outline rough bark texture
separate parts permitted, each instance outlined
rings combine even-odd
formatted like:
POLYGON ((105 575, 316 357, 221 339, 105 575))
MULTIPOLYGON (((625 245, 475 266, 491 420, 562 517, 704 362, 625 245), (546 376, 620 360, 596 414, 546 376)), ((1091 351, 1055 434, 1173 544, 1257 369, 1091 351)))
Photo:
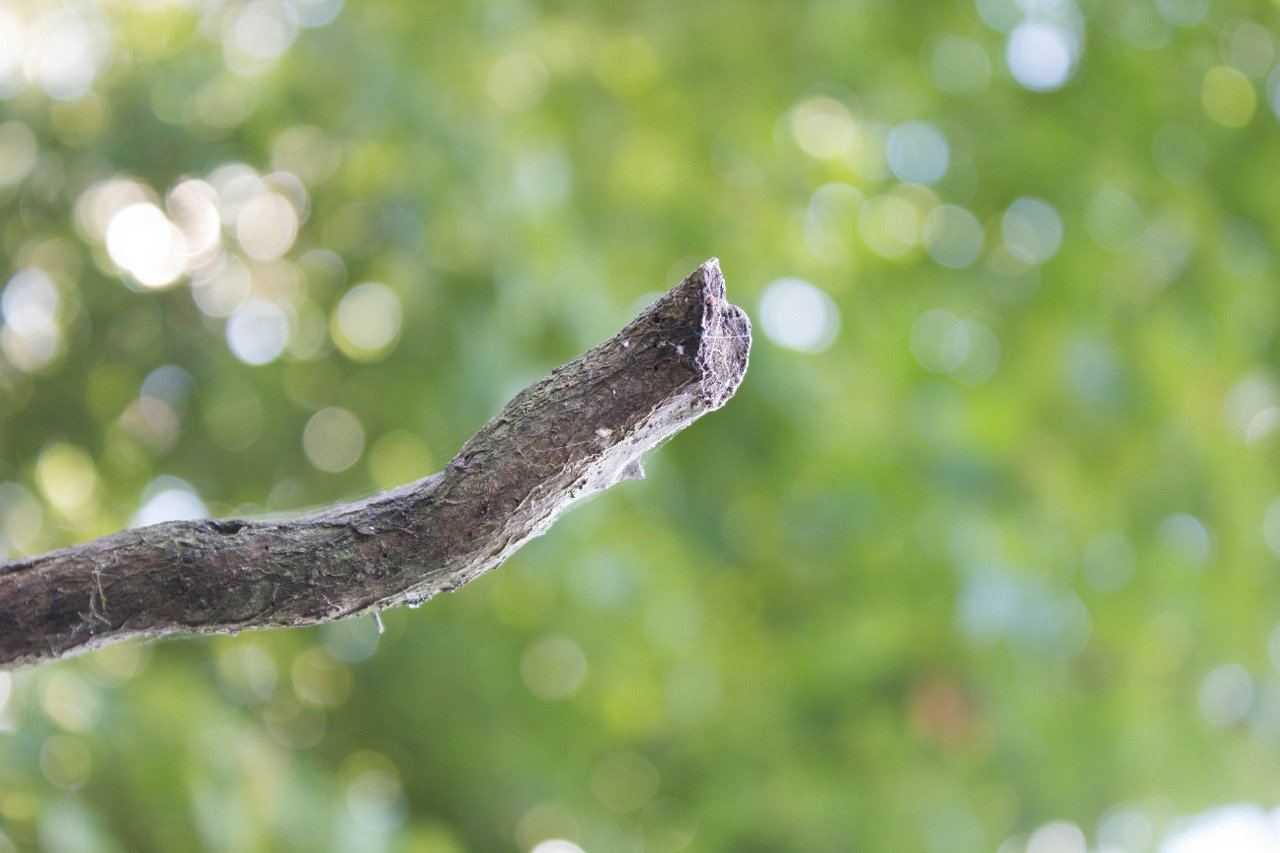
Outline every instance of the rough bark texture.
POLYGON ((520 393, 460 449, 445 471, 366 500, 283 522, 220 519, 174 522, 127 531, 40 556, 0 564, 0 668, 51 660, 131 636, 309 625, 424 601, 443 591, 451 591, 495 567, 577 501, 624 479, 642 477, 639 456, 730 398, 746 372, 751 330, 744 311, 728 303, 718 262, 712 258, 646 310, 622 332, 520 393))

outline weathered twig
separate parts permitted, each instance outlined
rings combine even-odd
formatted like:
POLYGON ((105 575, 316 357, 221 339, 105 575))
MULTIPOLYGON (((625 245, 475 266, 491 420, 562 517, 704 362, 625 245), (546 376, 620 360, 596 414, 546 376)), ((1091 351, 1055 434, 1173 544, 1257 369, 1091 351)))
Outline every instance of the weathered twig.
POLYGON ((642 476, 639 457, 705 413, 723 405, 738 387, 747 366, 751 330, 745 313, 727 302, 719 263, 712 258, 646 310, 622 332, 519 394, 460 449, 445 471, 369 499, 289 521, 207 520, 172 522, 126 531, 40 556, 0 564, 0 667, 48 661, 131 636, 308 625, 428 600, 440 591, 451 591, 495 567, 577 501, 619 481, 642 476))

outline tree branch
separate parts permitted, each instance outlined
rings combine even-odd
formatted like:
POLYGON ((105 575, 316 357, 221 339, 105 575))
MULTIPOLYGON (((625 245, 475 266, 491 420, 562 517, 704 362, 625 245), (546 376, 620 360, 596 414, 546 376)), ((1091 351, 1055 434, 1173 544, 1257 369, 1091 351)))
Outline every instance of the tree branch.
POLYGON ((731 397, 746 371, 751 329, 744 311, 728 303, 718 262, 711 258, 618 334, 519 394, 462 447, 443 472, 365 500, 281 523, 223 519, 172 522, 126 531, 47 554, 0 564, 0 666, 10 667, 52 660, 131 636, 310 625, 425 601, 442 591, 452 591, 497 566, 579 500, 625 479, 642 477, 640 456, 731 397))

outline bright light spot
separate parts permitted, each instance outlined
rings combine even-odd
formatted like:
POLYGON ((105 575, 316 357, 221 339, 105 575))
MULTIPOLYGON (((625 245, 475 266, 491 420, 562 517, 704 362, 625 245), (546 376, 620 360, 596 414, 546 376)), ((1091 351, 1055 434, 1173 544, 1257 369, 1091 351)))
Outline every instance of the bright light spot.
POLYGON ((1082 553, 1082 572, 1087 583, 1099 592, 1112 593, 1124 588, 1131 580, 1134 574, 1136 561, 1134 548, 1122 533, 1113 532, 1095 537, 1086 544, 1082 553))
POLYGON ((658 791, 660 780, 658 772, 651 762, 640 754, 629 751, 620 751, 608 755, 597 764, 590 776, 590 788, 597 798, 609 811, 624 813, 636 811, 648 803, 658 791))
POLYGON ((6 672, 0 672, 0 717, 3 717, 9 700, 12 693, 12 680, 10 674, 6 672))
POLYGON ((35 136, 25 123, 15 120, 0 123, 0 185, 5 186, 15 185, 25 178, 35 166, 38 154, 38 144, 35 136))
POLYGON ((760 302, 760 315, 763 328, 767 336, 779 345, 804 352, 814 353, 823 350, 834 341, 840 326, 839 308, 826 293, 808 282, 795 278, 784 278, 771 283, 762 294, 760 302))
POLYGON ((364 449, 365 435, 363 426, 357 417, 346 409, 330 407, 315 413, 309 420, 304 430, 303 439, 304 452, 315 467, 323 471, 334 473, 346 470, 358 460, 364 449))
POLYGON ((229 318, 226 329, 227 342, 233 354, 244 363, 252 365, 262 365, 272 362, 282 354, 288 342, 290 330, 288 317, 276 303, 263 300, 251 300, 236 310, 229 318))
POLYGON ((584 853, 583 849, 576 844, 566 840, 560 839, 549 839, 539 843, 533 847, 530 853, 584 853))
POLYGON ((889 135, 886 147, 886 155, 890 168, 899 180, 910 183, 932 184, 944 176, 950 161, 950 148, 944 135, 932 124, 921 121, 910 121, 895 126, 889 135))
POLYGON ((24 67, 28 80, 39 85, 51 99, 73 102, 87 94, 99 70, 99 62, 103 60, 107 41, 105 26, 100 13, 81 7, 76 9, 57 9, 46 12, 37 19, 28 31, 24 67))
POLYGON ((1142 236, 1144 224, 1142 210, 1132 198, 1122 191, 1112 188, 1103 188, 1096 193, 1089 203, 1086 212, 1086 223, 1089 234, 1096 244, 1103 248, 1117 253, 1129 251, 1135 247, 1142 236))
POLYGON ((1242 72, 1226 66, 1215 66, 1207 71, 1203 79, 1201 90, 1202 103, 1206 113, 1212 120, 1225 127, 1238 128, 1247 125, 1255 113, 1257 99, 1253 84, 1242 72))
POLYGON ((809 97, 796 105, 790 113, 789 122, 791 133, 797 144, 806 154, 821 159, 834 159, 844 156, 855 136, 855 123, 849 109, 839 101, 825 96, 809 97))
POLYGON ((1213 537, 1204 523, 1194 516, 1186 513, 1180 513, 1168 517, 1162 521, 1157 530, 1158 538, 1167 551, 1192 568, 1202 568, 1206 566, 1214 550, 1213 537))
POLYGON ((0 333, 0 349, 12 365, 31 373, 49 363, 57 354, 61 346, 62 339, 57 320, 60 297, 57 287, 43 270, 33 267, 15 272, 0 295, 0 313, 5 321, 0 333))
POLYGON ((150 482, 143 491, 141 498, 141 505, 130 521, 130 527, 140 527, 170 521, 199 519, 208 517, 207 507, 189 484, 179 478, 168 476, 161 476, 150 482))
POLYGON ((1269 815, 1254 804, 1240 804, 1221 807, 1174 823, 1169 834, 1158 849, 1158 853, 1273 853, 1280 851, 1280 813, 1274 811, 1269 815))
POLYGON ((1073 35, 1061 26, 1050 23, 1034 21, 1020 23, 1010 34, 1006 49, 1005 58, 1010 71, 1019 84, 1032 91, 1044 92, 1058 89, 1066 83, 1073 71, 1073 35))
POLYGON ((183 236, 188 254, 186 265, 189 269, 211 260, 220 243, 221 223, 217 207, 217 194, 213 187, 204 181, 188 179, 183 181, 170 190, 166 199, 166 207, 171 220, 183 236))
POLYGON ((103 240, 110 222, 121 209, 133 204, 153 201, 154 194, 149 187, 130 179, 116 177, 94 184, 81 194, 76 204, 76 224, 87 239, 98 242, 103 240))
POLYGON ((270 260, 280 257, 291 247, 297 234, 298 218, 293 206, 282 196, 273 192, 265 192, 251 199, 243 206, 236 220, 236 231, 237 237, 246 255, 257 260, 270 260))
POLYGON ((935 373, 947 374, 964 384, 975 385, 985 382, 994 374, 999 363, 1000 347, 994 334, 984 325, 975 321, 962 320, 944 309, 933 309, 922 314, 913 324, 910 339, 911 351, 923 368, 935 373))
POLYGON ((251 278, 249 268, 237 255, 224 253, 209 267, 201 270, 191 281, 192 295, 197 305, 204 314, 211 317, 228 317, 247 302, 251 291, 251 278))
POLYGON ((263 178, 264 187, 285 198, 295 211, 295 217, 300 220, 305 218, 309 208, 309 199, 305 184, 297 174, 286 170, 271 172, 263 178))
POLYGON ((296 23, 293 5, 271 0, 254 0, 242 7, 233 19, 232 32, 236 48, 248 56, 261 59, 276 59, 286 51, 296 34, 296 23))
POLYGON ((1035 830, 1029 838, 1024 853, 1087 853, 1087 844, 1082 830, 1072 822, 1056 821, 1044 825, 1035 830))
POLYGON ((512 111, 522 111, 534 107, 542 100, 549 82, 549 74, 544 64, 532 55, 517 52, 505 55, 496 60, 491 67, 486 80, 486 88, 490 96, 499 107, 512 111))
POLYGON ((1193 27, 1201 23, 1208 11, 1209 5, 1209 0, 1156 0, 1157 7, 1162 15, 1173 25, 1183 27, 1193 27))
POLYGON ((362 361, 373 361, 385 355, 396 340, 401 325, 401 309, 399 299, 391 289, 379 283, 363 283, 351 288, 341 299, 333 315, 331 326, 331 333, 337 346, 349 357, 362 361))
POLYGON ((229 70, 242 76, 257 76, 271 68, 274 63, 289 47, 296 36, 298 27, 297 14, 293 5, 276 0, 251 0, 227 18, 222 38, 225 62, 229 70))
POLYGON ((23 22, 9 6, 0 7, 0 98, 8 98, 20 93, 25 83, 22 73, 22 61, 25 51, 25 35, 23 22))
POLYGON ((952 35, 935 36, 927 41, 922 58, 923 69, 930 82, 940 90, 953 94, 978 94, 987 87, 991 71, 990 61, 982 46, 971 39, 952 35))
POLYGON ((157 288, 172 284, 184 271, 187 252, 186 241, 181 231, 171 223, 160 209, 150 202, 130 204, 119 211, 111 218, 105 234, 106 248, 112 260, 146 287, 157 288))
POLYGON ((1202 681, 1199 693, 1200 709, 1208 722, 1216 726, 1226 726, 1243 720, 1249 712, 1254 700, 1254 683, 1248 672, 1239 664, 1228 664, 1214 669, 1208 673, 1202 681))
POLYGON ((587 671, 587 663, 581 649, 573 640, 561 635, 553 635, 541 639, 528 649, 521 660, 520 671, 525 684, 534 695, 546 700, 562 700, 574 694, 582 684, 587 671))
POLYGON ((953 268, 969 267, 980 256, 983 246, 983 228, 977 217, 963 207, 952 205, 941 205, 930 212, 923 224, 923 238, 926 251, 933 260, 942 265, 953 268))
POLYGON ((235 224, 246 205, 266 191, 266 186, 261 177, 250 167, 241 163, 226 163, 213 170, 209 175, 209 183, 217 190, 219 211, 223 222, 235 224))
POLYGON ((1002 236, 1009 253, 1018 259, 1031 264, 1042 264, 1054 256, 1061 244, 1063 233, 1063 224, 1055 208, 1046 201, 1034 197, 1024 196, 1015 200, 1006 211, 1002 219, 1002 236))
POLYGON ((348 811, 359 826, 369 832, 387 833, 399 828, 405 821, 408 815, 408 802, 398 779, 390 773, 382 770, 372 770, 357 776, 348 786, 346 800, 348 811))
POLYGON ((92 458, 80 447, 64 442, 56 442, 49 445, 41 452, 36 465, 36 479, 41 491, 49 502, 64 513, 79 514, 93 498, 97 482, 97 474, 92 458))

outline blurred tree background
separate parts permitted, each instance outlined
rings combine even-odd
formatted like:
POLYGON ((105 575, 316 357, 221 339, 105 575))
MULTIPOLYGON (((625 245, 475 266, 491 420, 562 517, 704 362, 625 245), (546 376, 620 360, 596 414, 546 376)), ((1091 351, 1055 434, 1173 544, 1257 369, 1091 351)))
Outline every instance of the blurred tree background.
POLYGON ((646 302, 714 254, 757 328, 752 367, 737 398, 652 457, 646 482, 625 484, 573 513, 497 572, 425 608, 316 629, 115 646, 60 664, 0 675, 0 851, 367 851, 371 853, 918 850, 1017 853, 1278 850, 1280 790, 1280 400, 1275 169, 1280 131, 1279 9, 1258 0, 1046 0, 625 3, 285 0, 0 0, 0 556, 19 557, 163 518, 279 512, 347 499, 431 473, 517 389, 616 331, 646 302))

